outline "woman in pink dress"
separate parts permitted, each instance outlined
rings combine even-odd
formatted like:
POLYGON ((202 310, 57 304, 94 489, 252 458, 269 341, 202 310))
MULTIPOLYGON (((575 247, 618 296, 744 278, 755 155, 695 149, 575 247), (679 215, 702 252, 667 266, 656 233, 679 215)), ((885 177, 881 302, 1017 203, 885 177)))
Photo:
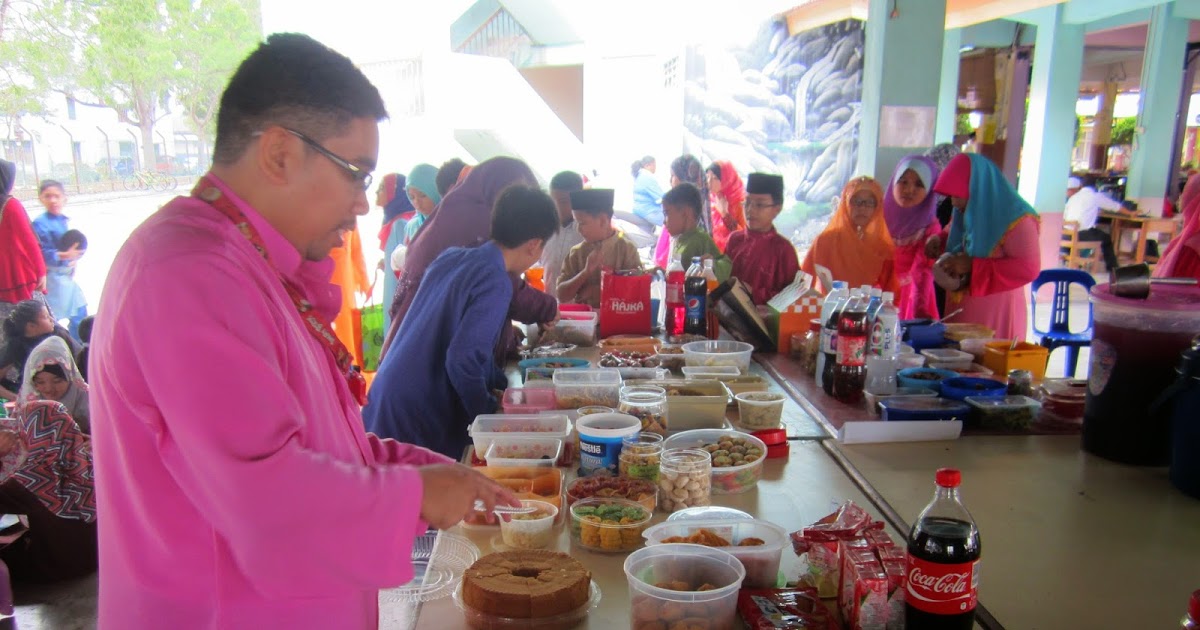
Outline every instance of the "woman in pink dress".
POLYGON ((955 322, 980 324, 993 329, 998 339, 1025 340, 1027 328, 1026 286, 1038 275, 1040 268, 1039 230, 1040 219, 1037 213, 1016 191, 992 162, 979 154, 962 154, 952 159, 938 179, 933 191, 950 197, 954 208, 952 220, 946 232, 929 239, 926 252, 931 258, 946 252, 935 264, 948 274, 961 278, 961 286, 947 294, 946 312, 962 309, 955 322))
POLYGON ((884 195, 883 203, 884 217, 895 246, 895 271, 899 288, 897 307, 901 319, 938 318, 937 300, 931 268, 933 263, 924 254, 925 243, 931 236, 940 234, 942 228, 936 217, 937 210, 936 197, 932 190, 939 171, 932 159, 918 155, 910 155, 900 161, 884 195))

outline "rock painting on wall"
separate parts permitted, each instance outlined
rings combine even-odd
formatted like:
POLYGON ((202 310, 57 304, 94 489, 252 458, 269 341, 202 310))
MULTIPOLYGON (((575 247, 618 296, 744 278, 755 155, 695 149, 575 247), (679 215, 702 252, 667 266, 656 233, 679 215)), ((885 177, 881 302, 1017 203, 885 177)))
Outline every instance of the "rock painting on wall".
POLYGON ((804 250, 825 225, 843 185, 854 175, 861 108, 864 32, 862 22, 850 20, 790 35, 785 21, 779 17, 763 25, 744 47, 725 48, 701 45, 688 48, 685 66, 684 117, 684 147, 707 164, 715 160, 730 160, 743 176, 754 171, 783 174, 786 188, 784 210, 776 222, 777 230, 804 250))

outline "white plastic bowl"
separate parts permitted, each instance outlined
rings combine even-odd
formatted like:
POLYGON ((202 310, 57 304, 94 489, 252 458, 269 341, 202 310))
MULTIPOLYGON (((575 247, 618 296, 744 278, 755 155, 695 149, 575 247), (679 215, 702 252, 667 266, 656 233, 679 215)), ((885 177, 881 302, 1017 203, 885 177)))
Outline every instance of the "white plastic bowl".
POLYGON ((694 367, 705 366, 734 366, 743 371, 748 370, 751 357, 754 347, 750 344, 736 341, 718 340, 708 340, 688 343, 682 346, 686 365, 694 367))

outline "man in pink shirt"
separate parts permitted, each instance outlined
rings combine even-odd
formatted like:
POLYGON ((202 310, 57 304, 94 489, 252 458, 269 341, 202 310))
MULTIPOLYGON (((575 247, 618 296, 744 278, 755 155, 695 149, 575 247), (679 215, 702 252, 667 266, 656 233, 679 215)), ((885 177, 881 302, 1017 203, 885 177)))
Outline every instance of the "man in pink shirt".
POLYGON ((412 580, 411 545, 430 525, 443 528, 456 524, 481 500, 487 507, 518 504, 509 492, 475 472, 427 450, 365 434, 347 351, 327 326, 341 305, 328 253, 370 208, 365 192, 378 154, 378 121, 387 116, 377 90, 348 59, 303 35, 273 35, 243 62, 221 98, 213 166, 190 197, 174 199, 133 233, 113 264, 93 333, 92 404, 100 547, 100 629, 377 628, 377 590, 412 580))

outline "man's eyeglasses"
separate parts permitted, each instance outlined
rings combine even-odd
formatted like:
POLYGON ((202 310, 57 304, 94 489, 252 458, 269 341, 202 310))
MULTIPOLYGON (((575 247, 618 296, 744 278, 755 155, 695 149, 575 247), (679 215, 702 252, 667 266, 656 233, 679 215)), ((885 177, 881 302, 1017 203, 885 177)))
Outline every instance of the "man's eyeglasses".
POLYGON ((367 171, 332 152, 314 140, 303 133, 286 127, 281 128, 300 139, 310 147, 327 158, 348 173, 364 190, 368 189, 373 179, 372 173, 367 171))

